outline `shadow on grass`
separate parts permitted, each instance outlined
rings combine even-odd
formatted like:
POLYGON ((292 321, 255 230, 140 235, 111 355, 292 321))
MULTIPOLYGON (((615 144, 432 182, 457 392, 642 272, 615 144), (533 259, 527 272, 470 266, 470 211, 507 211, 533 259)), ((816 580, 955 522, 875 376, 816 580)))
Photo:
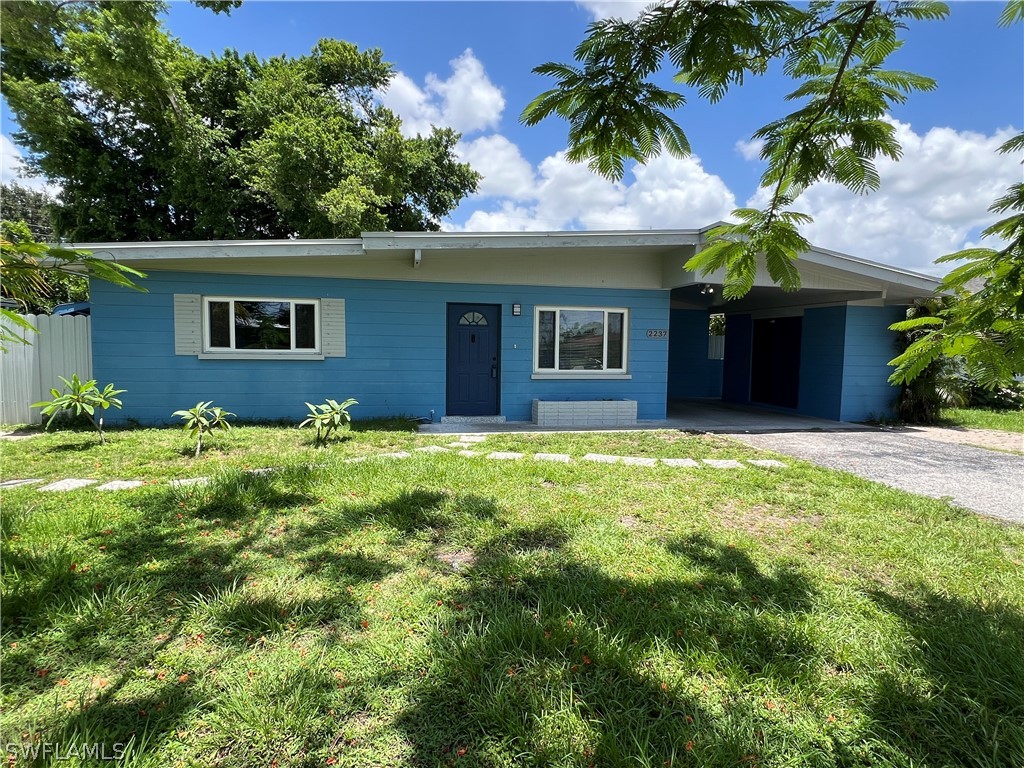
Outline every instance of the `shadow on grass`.
POLYGON ((936 592, 920 585, 915 594, 898 596, 878 591, 870 595, 881 608, 899 619, 905 632, 912 640, 913 652, 905 661, 917 672, 914 686, 890 670, 883 670, 876 678, 872 700, 867 709, 875 739, 886 740, 916 764, 1009 766, 1024 766, 1024 651, 1021 646, 1024 635, 1024 616, 1011 606, 998 603, 977 606, 936 592))
MULTIPOLYGON (((92 434, 96 439, 88 442, 74 443, 61 443, 44 448, 42 452, 60 454, 82 452, 92 450, 100 446, 100 441, 94 430, 92 434)), ((87 431, 83 429, 75 431, 83 433, 87 431)))
POLYGON ((210 482, 178 487, 172 493, 171 502, 193 510, 197 516, 210 519, 237 519, 251 516, 258 511, 275 511, 312 503, 316 500, 311 491, 319 472, 314 466, 298 465, 284 468, 258 472, 247 472, 239 470, 228 470, 213 478, 210 482))
POLYGON ((417 432, 419 423, 411 417, 390 417, 388 418, 355 419, 348 425, 351 432, 417 432))
POLYGON ((683 678, 701 670, 711 678, 720 672, 744 673, 782 685, 807 673, 807 668, 820 654, 793 617, 811 604, 814 591, 799 571, 766 575, 742 553, 722 550, 706 539, 687 540, 671 547, 708 572, 701 582, 658 579, 644 583, 610 574, 564 555, 571 536, 554 525, 543 526, 500 534, 482 549, 468 587, 451 598, 466 607, 467 616, 434 640, 434 665, 399 721, 415 749, 415 765, 433 765, 463 755, 470 765, 507 765, 528 754, 533 764, 634 765, 676 764, 694 753, 722 765, 741 765, 764 746, 754 729, 736 726, 742 704, 726 703, 727 714, 712 710, 683 678), (710 730, 716 735, 713 748, 693 741, 710 730), (668 657, 686 660, 682 669, 657 662, 668 657), (781 607, 766 612, 765 603, 781 607))
MULTIPOLYGON (((765 565, 708 535, 679 536, 664 545, 686 576, 620 574, 575 551, 572 532, 555 523, 520 526, 511 514, 483 496, 414 488, 379 501, 316 509, 309 521, 285 526, 288 509, 315 497, 316 470, 305 467, 269 475, 217 477, 207 486, 140 495, 141 519, 103 537, 107 552, 94 570, 20 596, 13 618, 5 601, 5 642, 48 633, 60 638, 60 674, 98 664, 123 670, 83 709, 55 712, 40 724, 4 723, 7 736, 37 725, 50 741, 132 742, 151 764, 169 757, 164 745, 197 720, 223 734, 241 733, 209 754, 185 757, 227 764, 266 764, 278 748, 290 750, 281 765, 321 755, 330 734, 307 726, 323 717, 338 682, 313 663, 266 678, 226 677, 215 693, 152 678, 139 685, 140 672, 160 666, 160 657, 199 628, 218 635, 209 663, 225 668, 254 655, 261 639, 326 625, 333 642, 350 642, 344 629, 358 627, 363 611, 345 588, 380 581, 401 569, 401 562, 338 549, 338 539, 375 525, 422 540, 474 532, 482 519, 509 525, 476 549, 466 569, 446 582, 445 603, 460 606, 429 639, 429 666, 421 677, 391 667, 362 691, 353 690, 350 712, 377 707, 381 691, 410 703, 397 717, 411 765, 751 766, 764 764, 835 765, 910 764, 1014 766, 1024 764, 1024 619, 1011 606, 975 605, 923 590, 916 596, 875 593, 875 603, 902 626, 909 649, 884 668, 865 668, 845 701, 858 727, 829 733, 815 699, 831 686, 836 661, 812 632, 818 594, 807 571, 781 562, 765 565), (284 588, 251 584, 270 548, 296 562, 302 576, 284 588), (792 712, 768 711, 764 701, 772 694, 797 702, 792 712)), ((40 642, 5 651, 5 692, 12 701, 47 693, 54 682, 34 671, 54 662, 40 642)), ((61 563, 37 563, 40 579, 61 563)))
POLYGON ((297 754, 323 746, 305 725, 323 717, 324 705, 338 684, 325 670, 307 670, 308 681, 292 668, 269 680, 226 678, 214 700, 192 685, 152 677, 173 646, 172 658, 182 658, 181 649, 198 642, 210 653, 203 666, 229 667, 272 643, 282 649, 277 637, 319 628, 328 637, 340 637, 359 627, 365 606, 350 595, 352 586, 379 581, 400 569, 398 565, 360 553, 340 553, 332 542, 373 522, 409 533, 426 528, 459 526, 461 521, 494 515, 493 505, 478 497, 414 490, 374 503, 318 510, 313 524, 289 524, 286 510, 309 500, 316 473, 306 466, 266 474, 224 473, 205 485, 164 489, 138 497, 139 521, 104 532, 102 561, 86 573, 69 571, 66 562, 38 563, 31 589, 5 597, 5 641, 18 645, 5 655, 4 692, 16 701, 53 692, 58 699, 64 691, 53 686, 56 679, 67 676, 81 685, 92 669, 119 670, 100 686, 77 692, 80 701, 70 708, 56 707, 41 722, 4 721, 4 742, 17 742, 24 731, 49 741, 103 743, 109 755, 115 744, 131 743, 134 753, 148 759, 202 710, 227 733, 245 731, 245 739, 222 745, 223 756, 248 754, 242 763, 263 762, 267 754, 297 754), (298 564, 301 578, 277 582, 259 570, 272 547, 298 564), (49 633, 59 635, 59 658, 36 639, 49 633), (60 579, 42 579, 52 567, 60 571, 60 579), (295 734, 295 738, 282 745, 283 734, 295 734))
POLYGON ((905 676, 909 665, 930 681, 928 689, 911 690, 895 670, 862 670, 863 680, 878 686, 869 702, 851 689, 847 702, 866 721, 856 729, 831 729, 825 724, 830 710, 816 711, 815 698, 835 686, 831 671, 842 666, 809 629, 817 594, 808 575, 794 566, 760 567, 742 552, 700 534, 669 542, 666 548, 691 566, 692 579, 637 580, 614 575, 564 555, 571 538, 551 526, 500 535, 484 548, 463 589, 448 598, 465 605, 465 615, 433 637, 433 664, 398 721, 413 747, 415 765, 460 764, 488 766, 519 764, 619 766, 800 764, 805 765, 910 764, 1024 766, 1024 621, 1010 607, 983 609, 931 594, 917 603, 877 594, 879 605, 903 621, 917 651, 895 665, 905 676), (772 696, 799 702, 792 713, 769 709, 772 696), (528 557, 539 548, 562 556, 528 557))

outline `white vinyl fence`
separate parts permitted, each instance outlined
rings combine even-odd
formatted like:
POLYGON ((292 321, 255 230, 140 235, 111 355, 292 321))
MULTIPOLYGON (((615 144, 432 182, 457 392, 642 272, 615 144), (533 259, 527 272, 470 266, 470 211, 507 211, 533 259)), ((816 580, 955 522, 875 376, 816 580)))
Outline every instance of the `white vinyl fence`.
POLYGON ((39 421, 38 409, 30 409, 30 404, 46 399, 51 399, 50 388, 61 390, 63 386, 58 377, 70 378, 74 373, 84 380, 92 378, 91 318, 87 316, 23 315, 39 332, 25 334, 31 345, 8 343, 8 351, 0 354, 0 424, 19 424, 39 421))
POLYGON ((709 336, 708 359, 715 360, 720 360, 724 359, 725 349, 725 336, 709 336))

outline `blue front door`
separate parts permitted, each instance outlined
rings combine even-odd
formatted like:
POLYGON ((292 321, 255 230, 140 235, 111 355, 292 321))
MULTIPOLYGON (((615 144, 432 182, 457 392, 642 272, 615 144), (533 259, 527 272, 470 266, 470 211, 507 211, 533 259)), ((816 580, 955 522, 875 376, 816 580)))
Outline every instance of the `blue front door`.
POLYGON ((499 392, 500 306, 488 304, 447 304, 447 416, 499 415, 499 392))

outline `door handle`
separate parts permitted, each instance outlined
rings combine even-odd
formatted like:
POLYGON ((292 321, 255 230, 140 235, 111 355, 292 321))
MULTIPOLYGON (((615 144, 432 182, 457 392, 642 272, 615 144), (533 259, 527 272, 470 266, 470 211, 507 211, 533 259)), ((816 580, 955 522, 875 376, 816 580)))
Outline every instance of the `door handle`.
POLYGON ((492 364, 491 369, 491 378, 496 380, 497 376, 497 368, 496 364, 492 364))

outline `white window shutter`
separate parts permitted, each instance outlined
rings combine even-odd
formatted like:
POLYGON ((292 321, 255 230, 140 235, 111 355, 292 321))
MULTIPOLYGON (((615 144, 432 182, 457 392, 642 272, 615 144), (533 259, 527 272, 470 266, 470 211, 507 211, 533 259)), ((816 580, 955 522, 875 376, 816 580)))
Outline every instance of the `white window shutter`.
POLYGON ((322 347, 324 357, 346 357, 346 322, 345 299, 321 299, 321 321, 322 327, 321 331, 322 347))
POLYGON ((175 355, 183 355, 198 356, 202 349, 201 296, 197 294, 174 294, 174 333, 175 355))

